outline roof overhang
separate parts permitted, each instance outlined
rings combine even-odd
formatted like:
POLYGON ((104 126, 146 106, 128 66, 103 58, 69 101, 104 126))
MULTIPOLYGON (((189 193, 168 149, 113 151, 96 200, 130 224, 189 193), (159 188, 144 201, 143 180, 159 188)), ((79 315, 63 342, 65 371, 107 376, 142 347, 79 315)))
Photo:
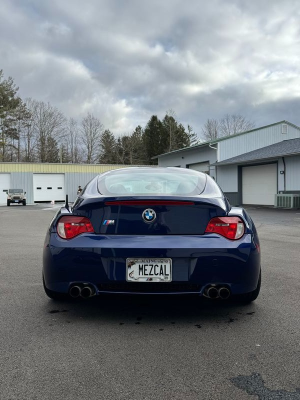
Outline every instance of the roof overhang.
MULTIPOLYGON (((167 156, 175 154, 179 154, 183 152, 192 151, 196 149, 201 149, 205 147, 208 147, 216 150, 212 145, 212 143, 210 142, 206 142, 201 144, 200 144, 184 148, 176 150, 166 153, 155 156, 154 156, 150 159, 157 159, 161 157, 167 156)), ((214 145, 215 147, 215 144, 214 145)))
POLYGON ((293 152, 295 153, 273 155, 272 157, 268 157, 255 159, 246 160, 239 160, 230 162, 226 162, 226 160, 212 164, 214 166, 228 166, 237 165, 254 164, 258 164, 264 162, 272 161, 276 161, 280 158, 284 157, 288 157, 300 155, 300 152, 293 152))

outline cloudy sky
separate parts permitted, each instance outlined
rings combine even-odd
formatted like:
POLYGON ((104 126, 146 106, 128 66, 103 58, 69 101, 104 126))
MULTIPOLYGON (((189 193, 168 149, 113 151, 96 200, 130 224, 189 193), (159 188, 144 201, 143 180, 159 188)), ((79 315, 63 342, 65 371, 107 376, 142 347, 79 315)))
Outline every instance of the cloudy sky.
POLYGON ((143 126, 153 114, 163 117, 168 109, 174 110, 178 120, 185 125, 190 124, 198 134, 207 118, 219 118, 226 114, 240 113, 250 119, 258 126, 286 119, 300 126, 300 6, 298 0, 252 0, 246 1, 228 0, 53 0, 0 0, 1 19, 0 30, 0 67, 6 76, 12 76, 20 88, 21 98, 31 97, 38 100, 47 101, 59 108, 67 117, 82 118, 88 111, 100 118, 105 127, 117 134, 128 133, 139 124, 143 126))

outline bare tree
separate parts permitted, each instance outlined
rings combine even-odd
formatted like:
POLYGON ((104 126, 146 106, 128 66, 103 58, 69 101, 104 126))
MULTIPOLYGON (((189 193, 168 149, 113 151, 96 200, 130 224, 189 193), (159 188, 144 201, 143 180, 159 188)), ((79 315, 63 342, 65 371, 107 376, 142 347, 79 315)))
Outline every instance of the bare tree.
POLYGON ((16 122, 17 138, 18 141, 17 146, 17 161, 20 162, 21 158, 21 151, 22 137, 24 133, 24 131, 28 126, 30 122, 31 118, 31 113, 28 109, 26 103, 22 102, 16 110, 15 113, 16 122))
POLYGON ((81 135, 82 142, 85 148, 86 158, 86 163, 94 163, 97 159, 97 157, 100 152, 100 141, 101 135, 103 131, 103 126, 99 119, 98 119, 91 114, 90 113, 82 120, 81 135))
POLYGON ((70 118, 68 124, 66 138, 65 143, 66 151, 70 162, 73 163, 80 163, 82 160, 80 148, 80 141, 78 128, 77 121, 72 118, 70 118))
POLYGON ((36 146, 37 158, 39 162, 56 162, 57 158, 55 152, 59 153, 58 147, 65 135, 65 126, 66 120, 63 114, 56 108, 47 103, 42 102, 40 101, 30 100, 30 110, 32 114, 32 127, 36 141, 36 146))
POLYGON ((37 157, 35 150, 36 148, 36 143, 37 139, 36 137, 34 115, 36 115, 37 102, 29 98, 25 100, 26 107, 30 115, 30 117, 26 120, 26 124, 23 125, 21 133, 21 146, 23 149, 23 160, 27 162, 32 162, 36 161, 37 157))
POLYGON ((248 120, 244 116, 237 114, 231 114, 233 115, 226 114, 223 118, 219 120, 213 119, 208 119, 204 125, 202 129, 202 134, 205 140, 209 141, 217 139, 221 137, 232 135, 243 132, 253 129, 255 125, 252 121, 248 120))
POLYGON ((244 116, 237 114, 231 114, 233 115, 226 114, 220 121, 220 136, 227 136, 232 135, 243 132, 253 129, 255 125, 252 121, 248 120, 244 116))
POLYGON ((218 120, 212 119, 208 119, 204 125, 203 129, 202 127, 202 132, 203 136, 206 141, 209 141, 217 139, 220 135, 220 125, 218 120))

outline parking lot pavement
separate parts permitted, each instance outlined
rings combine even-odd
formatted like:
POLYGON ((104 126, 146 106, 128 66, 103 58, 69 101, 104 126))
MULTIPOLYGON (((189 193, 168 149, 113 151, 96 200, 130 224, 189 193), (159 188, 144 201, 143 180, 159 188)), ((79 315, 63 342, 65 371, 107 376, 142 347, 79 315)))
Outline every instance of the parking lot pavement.
POLYGON ((33 206, 19 207, 0 207, 0 299, 1 321, 0 350, 0 400, 17 399, 170 399, 287 399, 300 400, 300 386, 300 320, 299 316, 300 280, 300 211, 248 208, 257 226, 261 241, 263 277, 262 291, 257 301, 247 306, 224 302, 200 301, 193 299, 166 297, 104 297, 83 302, 53 302, 45 296, 41 282, 42 249, 45 233, 56 208, 33 206))
MULTIPOLYGON (((26 204, 26 210, 32 210, 36 211, 41 210, 52 210, 52 209, 56 210, 62 207, 63 203, 62 202, 51 204, 51 202, 44 202, 42 203, 26 204)), ((12 204, 8 207, 16 209, 19 208, 25 208, 22 204, 12 204)), ((3 207, 8 208, 7 205, 2 203, 1 205, 0 203, 0 207, 3 207)))

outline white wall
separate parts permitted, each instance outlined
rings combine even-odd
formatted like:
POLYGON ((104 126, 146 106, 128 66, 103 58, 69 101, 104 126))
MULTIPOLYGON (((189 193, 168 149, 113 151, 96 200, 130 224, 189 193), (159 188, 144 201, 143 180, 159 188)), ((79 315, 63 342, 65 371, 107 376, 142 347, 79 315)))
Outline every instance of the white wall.
MULTIPOLYGON (((192 149, 181 151, 175 152, 158 158, 158 165, 161 167, 176 166, 184 168, 188 168, 188 165, 191 164, 203 162, 207 162, 208 161, 211 165, 217 161, 217 150, 213 149, 208 146, 202 146, 204 147, 199 147, 192 149)), ((215 178, 215 167, 210 165, 210 175, 215 178)))
POLYGON ((278 192, 281 192, 285 190, 284 187, 284 182, 285 176, 284 174, 280 174, 280 171, 284 171, 284 164, 281 157, 280 159, 279 157, 278 162, 278 192))
POLYGON ((286 190, 289 191, 299 191, 300 189, 300 156, 295 156, 291 157, 285 157, 286 169, 286 190))
POLYGON ((219 161, 231 158, 241 154, 247 153, 254 150, 286 140, 297 138, 300 138, 300 130, 289 125, 287 134, 282 134, 282 124, 279 124, 266 128, 247 133, 221 141, 218 143, 219 153, 219 161))
POLYGON ((238 192, 238 169, 236 165, 231 165, 229 166, 221 166, 217 167, 217 182, 223 191, 224 192, 238 192))

